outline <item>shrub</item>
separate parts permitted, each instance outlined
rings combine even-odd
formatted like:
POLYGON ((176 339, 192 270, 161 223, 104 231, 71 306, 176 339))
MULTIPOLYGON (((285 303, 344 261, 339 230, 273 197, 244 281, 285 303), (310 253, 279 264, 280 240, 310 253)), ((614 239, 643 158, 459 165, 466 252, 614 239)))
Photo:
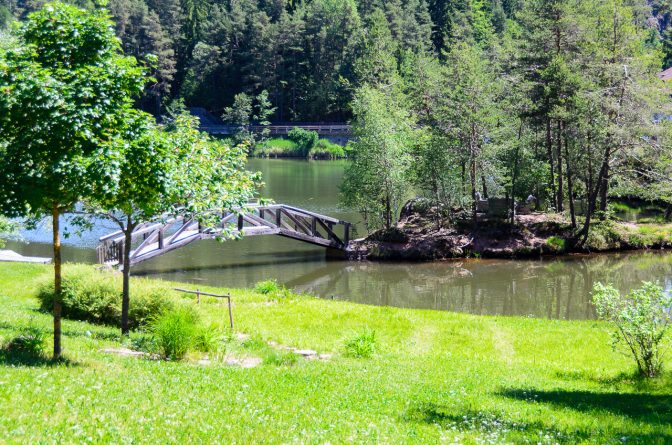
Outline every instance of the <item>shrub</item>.
POLYGON ((296 127, 288 132, 288 138, 297 144, 301 156, 306 157, 311 150, 315 146, 318 141, 318 133, 314 131, 309 131, 298 127, 296 127))
POLYGON ((221 352, 226 337, 222 331, 215 325, 211 325, 205 326, 198 326, 194 338, 194 348, 202 352, 210 353, 211 352, 221 352))
POLYGON ((553 251, 557 252, 564 251, 566 246, 566 240, 562 238, 555 236, 551 236, 551 237, 547 239, 546 243, 549 248, 553 251))
POLYGON ((376 352, 376 338, 375 331, 368 329, 360 333, 354 335, 345 341, 345 352, 346 356, 358 358, 369 358, 376 352))
POLYGON ((278 139, 271 139, 257 146, 254 151, 255 156, 263 157, 294 156, 298 157, 302 156, 299 146, 293 141, 286 139, 276 138, 278 139))
POLYGON ((43 355, 46 345, 46 339, 47 335, 45 330, 39 327, 33 326, 28 326, 21 329, 20 333, 16 336, 8 341, 3 347, 3 351, 7 353, 27 355, 38 357, 43 355))
POLYGON ((268 280, 259 282, 255 286, 255 291, 260 294, 267 295, 278 292, 281 289, 276 280, 268 280))
MULTIPOLYGON (((121 310, 121 280, 118 274, 96 271, 87 266, 77 266, 66 269, 62 285, 62 310, 65 318, 115 326, 120 326, 121 310)), ((150 319, 173 307, 173 301, 166 296, 167 290, 145 282, 141 280, 135 280, 132 290, 129 313, 129 326, 134 329, 146 325, 150 319)), ((38 297, 42 310, 51 311, 53 307, 54 292, 52 282, 46 282, 39 288, 38 297)))
POLYGON ((646 377, 654 377, 660 374, 663 364, 663 355, 667 332, 672 321, 672 296, 664 291, 662 287, 653 283, 645 282, 642 287, 623 297, 613 286, 597 283, 594 288, 593 295, 593 302, 600 318, 612 322, 616 328, 612 335, 614 348, 623 343, 627 346, 626 349, 635 359, 640 374, 646 377))
POLYGON ((319 139, 314 147, 309 151, 309 157, 313 159, 337 159, 346 157, 346 153, 344 147, 338 144, 333 143, 326 139, 319 139))
POLYGON ((186 306, 176 306, 176 307, 164 313, 154 320, 151 325, 151 330, 155 339, 159 351, 165 358, 173 360, 180 360, 184 358, 191 348, 196 345, 199 328, 199 316, 193 308, 186 306))

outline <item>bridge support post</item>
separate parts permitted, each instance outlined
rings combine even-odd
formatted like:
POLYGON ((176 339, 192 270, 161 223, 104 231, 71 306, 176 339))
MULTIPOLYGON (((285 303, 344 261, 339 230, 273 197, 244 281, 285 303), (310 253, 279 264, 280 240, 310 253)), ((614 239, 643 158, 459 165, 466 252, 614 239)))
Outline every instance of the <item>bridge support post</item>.
POLYGON ((340 249, 329 247, 330 248, 326 248, 325 255, 326 259, 329 260, 333 260, 338 261, 347 259, 346 251, 342 249, 340 249))

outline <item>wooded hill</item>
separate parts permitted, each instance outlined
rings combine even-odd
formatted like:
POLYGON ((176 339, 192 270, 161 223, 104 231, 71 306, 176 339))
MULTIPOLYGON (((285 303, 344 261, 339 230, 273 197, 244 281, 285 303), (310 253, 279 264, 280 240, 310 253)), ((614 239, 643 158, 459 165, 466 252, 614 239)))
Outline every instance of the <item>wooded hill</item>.
MULTIPOLYGON (((275 110, 272 121, 344 121, 351 117, 350 104, 354 89, 362 80, 356 69, 357 60, 365 56, 367 37, 376 26, 373 11, 383 10, 397 63, 402 67, 412 54, 427 53, 440 58, 458 42, 476 42, 490 46, 497 45, 525 25, 520 14, 526 3, 548 3, 547 8, 552 9, 554 1, 524 0, 164 0, 109 0, 107 7, 111 12, 126 53, 146 60, 156 55, 155 83, 150 86, 141 104, 143 108, 155 114, 162 112, 160 105, 182 97, 187 105, 204 107, 218 115, 231 105, 236 94, 243 92, 255 96, 265 89, 275 110)), ((639 10, 642 25, 649 27, 650 44, 665 50, 665 67, 672 63, 672 27, 669 2, 661 0, 642 1, 639 10)), ((41 5, 44 0, 0 0, 0 26, 7 26, 13 17, 21 18, 41 5)), ((96 2, 91 0, 75 0, 79 7, 94 8, 96 2)))

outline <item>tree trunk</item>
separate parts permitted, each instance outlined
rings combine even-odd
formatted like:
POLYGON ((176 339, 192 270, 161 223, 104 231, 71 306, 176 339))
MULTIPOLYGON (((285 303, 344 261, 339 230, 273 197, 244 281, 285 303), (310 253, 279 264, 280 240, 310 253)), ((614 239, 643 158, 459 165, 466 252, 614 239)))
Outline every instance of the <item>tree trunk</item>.
POLYGON ((477 203, 476 192, 477 194, 476 185, 476 163, 473 157, 470 163, 470 180, 471 186, 472 208, 472 219, 475 225, 477 221, 477 203))
POLYGON ((600 216, 600 220, 604 220, 606 217, 606 213, 608 200, 609 176, 610 175, 608 158, 603 166, 604 170, 604 174, 601 179, 600 184, 600 209, 601 213, 600 216))
POLYGON ((565 152, 566 170, 567 180, 568 196, 570 215, 572 227, 575 230, 577 226, 576 220, 575 205, 573 194, 573 182, 568 140, 565 134, 565 152))
POLYGON ((558 166, 557 171, 557 199, 556 197, 557 205, 557 212, 563 212, 564 208, 563 174, 562 159, 562 121, 558 120, 557 125, 557 133, 556 137, 557 151, 556 150, 558 166))
MULTIPOLYGON (((602 183, 606 174, 607 174, 609 161, 611 156, 610 146, 607 143, 605 150, 601 168, 593 190, 588 190, 589 195, 588 198, 588 207, 584 224, 579 236, 583 236, 581 244, 585 243, 588 236, 591 220, 596 207, 597 199, 599 193, 602 188, 602 183)), ((588 182, 592 183, 592 179, 588 182)))
POLYGON ((61 339, 61 326, 62 304, 62 270, 61 247, 61 243, 59 227, 59 223, 60 211, 57 204, 54 204, 52 208, 52 224, 53 246, 54 276, 54 290, 53 313, 54 334, 53 343, 53 359, 58 360, 61 356, 62 352, 61 339))
POLYGON ((130 330, 129 327, 130 292, 130 258, 132 243, 132 234, 134 227, 131 223, 131 219, 128 217, 125 231, 125 235, 123 255, 123 277, 122 298, 121 321, 121 331, 122 335, 128 335, 130 330))
POLYGON ((483 194, 483 198, 485 199, 489 199, 488 192, 485 175, 481 174, 481 179, 483 194))
POLYGON ((547 119, 546 124, 546 144, 548 160, 550 168, 550 182, 552 197, 551 203, 553 204, 556 199, 556 190, 554 174, 554 162, 552 150, 551 124, 550 119, 547 119))

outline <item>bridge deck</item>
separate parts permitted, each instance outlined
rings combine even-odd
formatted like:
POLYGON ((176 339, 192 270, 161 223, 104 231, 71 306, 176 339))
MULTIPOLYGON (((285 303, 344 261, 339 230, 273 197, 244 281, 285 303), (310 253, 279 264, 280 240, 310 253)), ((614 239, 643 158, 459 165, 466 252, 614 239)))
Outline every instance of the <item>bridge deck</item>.
MULTIPOLYGON (((196 220, 179 217, 170 219, 164 222, 141 224, 132 233, 133 250, 131 252, 131 265, 136 264, 185 246, 197 240, 218 237, 225 231, 234 235, 244 236, 277 235, 324 247, 342 250, 346 250, 350 237, 350 223, 295 207, 280 204, 265 206, 253 206, 242 212, 223 214, 217 227, 203 228, 196 220), (337 227, 342 228, 342 234, 337 234, 337 227)), ((125 239, 123 232, 118 231, 100 238, 101 243, 97 249, 98 262, 102 264, 122 265, 125 239)))

